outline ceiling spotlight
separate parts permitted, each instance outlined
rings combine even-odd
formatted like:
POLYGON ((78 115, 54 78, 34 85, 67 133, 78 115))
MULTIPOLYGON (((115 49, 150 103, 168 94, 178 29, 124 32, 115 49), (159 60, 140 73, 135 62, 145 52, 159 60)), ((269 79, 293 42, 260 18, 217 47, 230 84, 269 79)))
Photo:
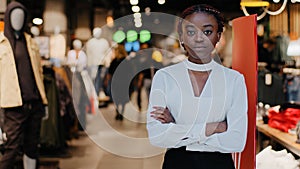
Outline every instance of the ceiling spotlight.
POLYGON ((141 18, 141 13, 135 13, 133 14, 134 18, 141 18))
POLYGON ((40 18, 35 18, 31 21, 36 25, 41 25, 43 22, 44 21, 40 18))
POLYGON ((135 27, 139 28, 142 27, 142 22, 137 22, 139 23, 135 23, 135 27))
POLYGON ((106 21, 106 22, 108 26, 109 27, 113 27, 114 25, 114 20, 112 16, 107 16, 106 21))
POLYGON ((140 11, 140 7, 138 6, 132 6, 132 11, 136 13, 140 11))
POLYGON ((163 5, 161 4, 165 4, 165 0, 158 0, 158 4, 163 5))
POLYGON ((134 21, 135 23, 142 22, 142 19, 140 18, 134 18, 134 21))
POLYGON ((130 4, 133 5, 137 5, 139 1, 137 0, 130 0, 130 4))

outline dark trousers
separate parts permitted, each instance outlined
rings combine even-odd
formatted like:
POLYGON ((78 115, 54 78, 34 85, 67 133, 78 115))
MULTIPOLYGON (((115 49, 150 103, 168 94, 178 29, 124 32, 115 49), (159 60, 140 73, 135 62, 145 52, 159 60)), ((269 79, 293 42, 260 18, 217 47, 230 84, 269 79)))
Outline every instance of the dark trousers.
POLYGON ((95 86, 96 94, 99 95, 99 93, 101 90, 102 88, 103 90, 103 80, 105 76, 106 72, 106 70, 104 69, 106 69, 103 65, 99 65, 98 67, 97 74, 95 80, 95 84, 94 84, 95 86))
POLYGON ((4 125, 3 130, 6 134, 7 140, 5 143, 5 151, 1 159, 0 164, 0 169, 12 169, 14 165, 17 155, 21 152, 26 154, 29 158, 37 159, 38 155, 38 146, 40 135, 41 120, 44 115, 45 111, 44 107, 41 101, 32 102, 24 103, 24 105, 20 107, 8 108, 4 109, 4 125))
POLYGON ((187 152, 185 147, 180 147, 182 148, 177 148, 169 149, 166 153, 164 157, 164 160, 162 169, 235 169, 234 164, 231 153, 208 152, 188 151, 187 152))

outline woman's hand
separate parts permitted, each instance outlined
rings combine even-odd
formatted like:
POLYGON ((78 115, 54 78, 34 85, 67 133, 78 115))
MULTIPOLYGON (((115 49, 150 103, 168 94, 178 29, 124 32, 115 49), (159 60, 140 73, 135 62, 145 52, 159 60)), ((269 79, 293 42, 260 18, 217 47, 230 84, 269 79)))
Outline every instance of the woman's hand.
POLYGON ((154 106, 154 108, 153 106, 154 111, 150 112, 150 117, 152 117, 157 120, 161 122, 162 123, 175 123, 175 121, 172 115, 167 107, 166 108, 154 106))
POLYGON ((206 126, 206 136, 209 136, 216 133, 221 133, 227 131, 227 122, 226 120, 221 122, 217 122, 207 123, 206 126))

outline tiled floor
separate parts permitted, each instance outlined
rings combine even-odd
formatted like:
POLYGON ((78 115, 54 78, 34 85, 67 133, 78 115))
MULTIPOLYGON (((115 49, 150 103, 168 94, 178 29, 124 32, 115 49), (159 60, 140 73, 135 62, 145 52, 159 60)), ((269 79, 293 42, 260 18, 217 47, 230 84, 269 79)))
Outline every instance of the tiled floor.
MULTIPOLYGON (((41 156, 41 165, 40 169, 160 169, 162 162, 164 150, 151 146, 147 138, 147 134, 145 122, 146 118, 145 115, 146 103, 144 99, 142 102, 142 108, 143 112, 137 112, 136 107, 136 103, 132 102, 128 103, 125 107, 124 117, 124 121, 116 121, 115 118, 116 113, 114 104, 110 104, 106 107, 100 108, 97 115, 88 116, 87 119, 86 132, 81 132, 78 139, 73 139, 69 141, 67 151, 70 156, 62 157, 47 157, 41 156)), ((23 169, 21 157, 16 164, 15 169, 23 169)))
POLYGON ((99 114, 95 116, 89 116, 87 119, 87 133, 82 133, 80 137, 69 142, 69 146, 68 150, 71 154, 71 158, 58 158, 59 162, 59 168, 62 169, 157 169, 161 168, 164 150, 152 147, 147 140, 147 135, 145 123, 145 112, 137 113, 134 107, 130 103, 126 105, 125 113, 125 117, 123 121, 117 121, 114 119, 115 115, 115 108, 112 103, 108 107, 100 108, 99 114))

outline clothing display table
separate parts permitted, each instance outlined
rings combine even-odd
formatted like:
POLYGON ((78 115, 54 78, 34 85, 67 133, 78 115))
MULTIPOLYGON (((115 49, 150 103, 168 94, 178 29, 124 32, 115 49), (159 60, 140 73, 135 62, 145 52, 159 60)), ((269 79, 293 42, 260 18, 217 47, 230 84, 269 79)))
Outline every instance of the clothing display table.
POLYGON ((283 132, 277 129, 271 127, 267 124, 264 124, 262 120, 258 120, 256 123, 256 126, 258 134, 257 136, 258 136, 257 140, 259 144, 259 150, 261 150, 263 149, 262 140, 262 134, 268 137, 272 140, 280 144, 287 149, 292 152, 299 157, 300 157, 300 144, 296 143, 297 137, 298 136, 289 133, 283 132))

